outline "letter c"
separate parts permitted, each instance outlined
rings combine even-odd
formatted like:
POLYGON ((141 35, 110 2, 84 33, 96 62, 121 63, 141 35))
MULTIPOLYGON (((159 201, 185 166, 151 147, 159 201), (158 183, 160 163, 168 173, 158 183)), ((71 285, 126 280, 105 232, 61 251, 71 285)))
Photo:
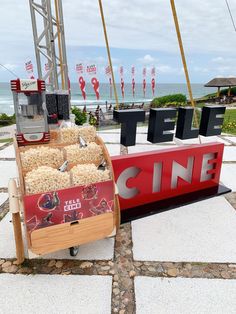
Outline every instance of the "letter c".
POLYGON ((139 168, 135 167, 131 167, 126 169, 120 174, 120 175, 117 180, 117 184, 120 196, 125 199, 130 199, 136 196, 139 192, 140 191, 136 188, 128 188, 126 184, 129 178, 135 178, 141 171, 139 168))

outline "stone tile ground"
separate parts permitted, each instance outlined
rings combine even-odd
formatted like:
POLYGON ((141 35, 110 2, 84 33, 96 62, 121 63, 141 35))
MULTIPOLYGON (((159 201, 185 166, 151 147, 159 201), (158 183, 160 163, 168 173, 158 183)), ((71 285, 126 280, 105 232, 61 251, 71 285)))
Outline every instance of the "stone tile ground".
MULTIPOLYGON (((143 221, 123 225, 117 234, 114 243, 110 240, 102 244, 94 243, 81 249, 80 259, 70 259, 63 253, 58 253, 45 259, 26 260, 22 266, 15 265, 14 260, 13 234, 11 230, 10 216, 6 216, 0 224, 0 313, 40 313, 44 312, 59 313, 153 313, 235 313, 236 309, 235 301, 236 289, 236 264, 234 239, 236 199, 236 193, 231 193, 226 196, 227 203, 222 196, 215 205, 213 200, 205 201, 204 206, 198 203, 203 212, 196 216, 194 206, 188 208, 193 210, 192 217, 199 229, 195 228, 191 240, 191 231, 182 238, 182 251, 186 250, 186 241, 192 242, 194 247, 201 253, 199 239, 196 240, 197 230, 202 238, 205 254, 200 258, 198 253, 193 251, 192 259, 184 260, 184 256, 173 254, 167 261, 159 255, 171 249, 171 240, 166 232, 165 228, 157 230, 159 220, 164 219, 161 215, 153 216, 150 220, 156 220, 158 224, 150 225, 145 233, 152 233, 156 238, 148 241, 164 241, 166 247, 155 257, 146 251, 145 258, 141 258, 144 237, 137 240, 137 227, 143 228, 143 221), (216 243, 209 241, 219 232, 216 243), (2 241, 8 244, 1 250, 2 241), (202 221, 209 222, 209 228, 202 221), (140 246, 139 255, 136 246, 140 246), (214 210, 217 220, 213 217, 214 210), (220 254, 221 259, 215 258, 220 254)), ((11 168, 13 155, 13 150, 4 145, 0 154, 0 193, 6 193, 8 179, 15 175, 15 169, 11 168)), ((228 142, 229 151, 225 154, 222 181, 225 183, 229 182, 233 187, 232 174, 236 160, 229 152, 234 151, 235 144, 230 136, 223 140, 228 142)), ((185 227, 176 223, 182 220, 180 212, 186 211, 186 206, 162 215, 172 213, 171 225, 167 225, 170 235, 177 231, 183 232, 185 227)), ((144 140, 145 127, 138 128, 140 142, 135 149, 142 151, 150 147, 144 140)), ((119 145, 112 143, 113 133, 117 139, 120 133, 115 130, 110 130, 108 149, 117 154, 119 150, 119 145)), ((4 194, 0 194, 0 220, 8 212, 8 204, 4 194)), ((191 214, 189 214, 188 222, 191 223, 191 214)))

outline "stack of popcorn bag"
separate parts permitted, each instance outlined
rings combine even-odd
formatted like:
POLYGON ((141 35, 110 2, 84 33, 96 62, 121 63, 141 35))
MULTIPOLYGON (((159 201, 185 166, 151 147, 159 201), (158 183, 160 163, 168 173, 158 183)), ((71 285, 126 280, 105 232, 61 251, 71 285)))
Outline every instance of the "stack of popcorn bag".
POLYGON ((102 147, 96 143, 96 129, 93 127, 76 127, 63 128, 59 131, 60 135, 59 137, 60 147, 53 147, 45 145, 38 146, 27 150, 20 153, 22 168, 25 173, 25 182, 26 194, 29 195, 73 187, 73 186, 88 185, 92 183, 107 181, 111 179, 111 174, 109 169, 100 170, 98 167, 104 160, 102 147), (68 166, 63 173, 60 168, 66 160, 68 162, 68 166), (81 137, 86 144, 83 147, 80 142, 81 137))

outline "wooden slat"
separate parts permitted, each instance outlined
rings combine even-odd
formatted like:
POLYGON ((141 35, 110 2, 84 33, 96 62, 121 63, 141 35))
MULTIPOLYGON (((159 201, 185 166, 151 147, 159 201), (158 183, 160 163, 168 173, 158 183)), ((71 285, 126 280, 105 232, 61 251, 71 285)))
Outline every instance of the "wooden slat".
POLYGON ((30 250, 34 253, 38 255, 46 254, 52 252, 83 244, 102 239, 108 236, 112 233, 113 229, 113 212, 104 214, 89 218, 78 221, 78 224, 67 223, 59 225, 49 227, 33 231, 31 235, 31 246, 30 250))

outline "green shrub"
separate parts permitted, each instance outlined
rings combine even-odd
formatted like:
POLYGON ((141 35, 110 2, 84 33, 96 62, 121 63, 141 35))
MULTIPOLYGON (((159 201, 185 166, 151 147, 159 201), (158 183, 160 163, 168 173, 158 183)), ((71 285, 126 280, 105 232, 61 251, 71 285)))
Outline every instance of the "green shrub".
POLYGON ((9 115, 8 115, 4 113, 3 113, 1 114, 0 115, 0 126, 7 126, 15 123, 15 114, 11 115, 13 116, 9 115))
POLYGON ((78 125, 84 125, 82 124, 86 123, 87 119, 87 113, 82 111, 82 110, 76 107, 73 107, 72 110, 72 112, 75 116, 75 124, 78 125))
POLYGON ((89 117, 89 124, 93 126, 96 126, 97 124, 97 118, 93 115, 91 114, 89 117))
POLYGON ((167 95, 162 97, 154 98, 151 103, 151 107, 158 108, 163 107, 174 107, 185 106, 187 103, 187 98, 185 95, 181 94, 174 94, 170 95, 167 95))

